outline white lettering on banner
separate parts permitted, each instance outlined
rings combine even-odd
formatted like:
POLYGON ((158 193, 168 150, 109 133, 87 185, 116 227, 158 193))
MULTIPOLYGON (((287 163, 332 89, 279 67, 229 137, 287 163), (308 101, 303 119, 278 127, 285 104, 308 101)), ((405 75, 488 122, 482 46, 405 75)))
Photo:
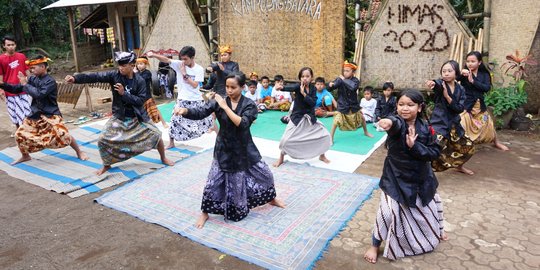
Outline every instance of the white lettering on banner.
POLYGON ((305 14, 309 16, 313 19, 320 19, 322 8, 322 2, 317 0, 231 0, 232 10, 235 15, 243 16, 258 13, 268 13, 274 11, 281 11, 295 13, 305 14))

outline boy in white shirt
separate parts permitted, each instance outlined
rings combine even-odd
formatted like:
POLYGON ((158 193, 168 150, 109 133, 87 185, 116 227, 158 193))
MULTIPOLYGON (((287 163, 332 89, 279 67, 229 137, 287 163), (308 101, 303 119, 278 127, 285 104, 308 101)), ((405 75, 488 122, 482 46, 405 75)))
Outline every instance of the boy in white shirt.
POLYGON ((364 94, 364 98, 361 99, 360 106, 365 119, 367 123, 372 123, 374 120, 375 110, 377 106, 377 100, 373 98, 373 87, 369 86, 365 86, 363 94, 364 94))
MULTIPOLYGON (((288 111, 291 105, 292 100, 290 92, 288 92, 277 90, 276 91, 275 86, 272 91, 270 104, 268 105, 268 109, 275 110, 288 111)), ((283 85, 284 81, 284 79, 282 75, 276 75, 274 78, 274 85, 283 85)))
POLYGON ((205 103, 199 90, 200 86, 204 79, 204 68, 194 62, 195 53, 195 48, 191 46, 184 46, 179 54, 180 60, 175 60, 150 52, 146 54, 150 58, 157 58, 159 61, 169 63, 170 67, 174 69, 177 75, 177 80, 178 96, 171 120, 169 132, 170 142, 167 148, 171 148, 175 146, 173 141, 185 141, 197 138, 208 132, 213 124, 212 115, 201 120, 191 120, 178 115, 178 108, 195 108, 204 106, 205 103))

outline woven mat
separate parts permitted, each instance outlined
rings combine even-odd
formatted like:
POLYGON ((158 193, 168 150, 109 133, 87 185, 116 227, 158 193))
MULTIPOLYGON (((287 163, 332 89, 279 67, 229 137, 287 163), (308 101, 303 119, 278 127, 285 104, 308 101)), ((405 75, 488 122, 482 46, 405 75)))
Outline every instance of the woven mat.
MULTIPOLYGON (((69 131, 79 143, 82 150, 91 158, 86 161, 82 161, 77 158, 73 149, 69 146, 61 149, 48 149, 31 154, 32 160, 12 166, 9 164, 19 158, 21 154, 17 147, 6 148, 0 152, 0 158, 1 168, 11 176, 41 187, 45 189, 68 195, 73 198, 99 191, 155 171, 166 166, 162 164, 157 150, 148 151, 129 160, 113 165, 112 169, 100 176, 95 176, 95 171, 102 167, 102 163, 97 146, 97 141, 103 127, 102 125, 91 125, 69 131)), ((193 154, 195 149, 172 149, 167 151, 168 158, 176 162, 193 154)))
MULTIPOLYGON (((95 201, 106 206, 129 214, 145 221, 161 225, 192 240, 262 267, 272 269, 302 269, 311 268, 324 251, 330 241, 350 219, 377 186, 378 180, 368 176, 317 168, 303 164, 287 163, 276 169, 272 168, 274 175, 278 197, 285 201, 287 208, 283 209, 267 205, 252 209, 248 217, 239 222, 225 222, 222 216, 211 215, 203 229, 196 229, 193 225, 200 214, 201 198, 212 159, 212 151, 207 151, 181 161, 175 167, 169 167, 137 180, 100 197, 95 201)), ((269 165, 273 160, 264 158, 269 165)))

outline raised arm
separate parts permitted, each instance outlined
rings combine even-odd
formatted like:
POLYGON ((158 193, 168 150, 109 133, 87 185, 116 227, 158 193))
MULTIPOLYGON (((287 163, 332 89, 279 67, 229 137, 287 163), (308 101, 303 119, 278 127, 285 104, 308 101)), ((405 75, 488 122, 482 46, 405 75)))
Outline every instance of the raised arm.
POLYGON ((156 54, 152 52, 149 52, 146 54, 148 58, 155 58, 161 62, 170 63, 171 63, 171 59, 167 57, 157 54, 156 54))
POLYGON ((76 75, 70 76, 71 75, 66 76, 66 81, 70 83, 82 84, 89 83, 104 82, 108 83, 113 84, 113 77, 115 72, 118 72, 116 71, 108 71, 108 72, 86 73, 74 74, 76 75))

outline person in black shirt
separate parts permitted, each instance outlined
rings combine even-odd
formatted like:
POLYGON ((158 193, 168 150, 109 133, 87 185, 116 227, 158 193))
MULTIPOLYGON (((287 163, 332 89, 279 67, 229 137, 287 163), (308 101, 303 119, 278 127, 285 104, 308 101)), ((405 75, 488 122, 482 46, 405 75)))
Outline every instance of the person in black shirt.
POLYGON ((151 89, 152 77, 152 73, 146 68, 150 65, 147 57, 144 56, 136 59, 136 67, 133 71, 137 73, 144 79, 146 83, 147 93, 146 97, 147 99, 144 104, 144 108, 146 109, 147 113, 152 121, 152 122, 157 123, 161 122, 164 128, 168 128, 168 126, 157 106, 153 98, 151 89))
POLYGON ((82 160, 87 160, 88 156, 80 150, 79 146, 74 138, 70 135, 66 126, 64 125, 62 116, 58 106, 57 99, 58 92, 56 81, 47 72, 49 58, 43 56, 39 56, 29 61, 26 61, 33 75, 28 78, 20 71, 18 75, 21 84, 15 85, 1 83, 0 87, 10 93, 17 94, 23 92, 27 92, 32 98, 31 107, 31 113, 24 120, 15 133, 15 137, 22 156, 19 160, 13 162, 12 165, 31 160, 30 153, 38 152, 44 149, 55 149, 70 146, 75 150, 78 158, 82 160))
POLYGON ((443 227, 443 211, 441 199, 437 192, 438 182, 429 161, 437 159, 441 150, 436 141, 436 137, 425 120, 420 115, 425 109, 424 97, 418 90, 406 90, 399 99, 397 107, 398 116, 392 115, 379 121, 379 126, 386 131, 388 135, 386 143, 388 153, 384 163, 383 171, 379 185, 382 190, 374 228, 372 234, 372 244, 365 253, 364 259, 371 263, 376 263, 381 242, 386 241, 383 256, 393 260, 410 255, 416 255, 433 251, 440 242, 448 239, 443 227))
POLYGON ((115 60, 118 64, 118 70, 85 74, 67 75, 65 81, 69 83, 74 83, 81 84, 86 83, 105 82, 111 84, 112 94, 112 110, 113 116, 108 120, 100 137, 98 143, 99 150, 104 166, 95 173, 101 175, 110 169, 112 164, 124 161, 149 150, 154 149, 158 149, 162 163, 171 166, 175 164, 165 156, 165 150, 160 130, 151 122, 143 105, 147 97, 146 83, 142 77, 132 71, 134 70, 136 59, 134 52, 115 52, 115 60))
POLYGON ((464 102, 465 110, 461 115, 461 123, 464 128, 467 135, 473 140, 475 144, 479 144, 492 142, 495 147, 506 152, 509 148, 497 140, 496 132, 494 127, 493 118, 487 109, 484 99, 484 94, 488 92, 491 88, 491 79, 490 72, 483 63, 481 53, 477 51, 473 51, 467 54, 466 63, 466 68, 461 71, 461 76, 458 76, 458 80, 465 89, 466 98, 464 102))
POLYGON ((367 125, 361 110, 358 98, 358 88, 360 84, 360 80, 353 75, 357 68, 356 64, 345 61, 343 64, 343 74, 338 77, 334 81, 329 83, 329 90, 338 89, 337 106, 338 112, 335 114, 332 128, 330 133, 333 144, 334 140, 334 135, 337 127, 343 131, 355 131, 362 125, 364 133, 367 137, 373 137, 373 135, 367 131, 367 125))
POLYGON ((284 161, 285 154, 297 159, 310 159, 319 156, 319 160, 330 164, 330 160, 324 155, 331 145, 330 135, 324 125, 315 117, 315 107, 317 99, 316 95, 317 91, 315 87, 311 82, 313 78, 313 73, 312 69, 308 67, 303 67, 297 76, 301 83, 283 86, 282 84, 276 85, 274 89, 277 90, 295 93, 295 98, 292 106, 293 108, 290 116, 290 120, 281 139, 279 147, 281 151, 279 159, 274 163, 274 167, 279 167, 284 161))
POLYGON ((257 107, 255 103, 241 94, 246 79, 244 73, 233 73, 226 77, 226 89, 227 97, 223 97, 217 93, 212 93, 213 98, 205 106, 196 108, 175 108, 174 113, 189 119, 203 119, 214 113, 220 125, 214 148, 214 158, 207 182, 204 190, 201 209, 202 213, 195 225, 199 229, 203 227, 209 217, 208 213, 223 215, 226 220, 239 221, 246 217, 250 209, 267 203, 284 208, 284 203, 276 198, 273 175, 268 166, 262 159, 260 154, 252 139, 250 131, 250 126, 257 117, 257 107))

